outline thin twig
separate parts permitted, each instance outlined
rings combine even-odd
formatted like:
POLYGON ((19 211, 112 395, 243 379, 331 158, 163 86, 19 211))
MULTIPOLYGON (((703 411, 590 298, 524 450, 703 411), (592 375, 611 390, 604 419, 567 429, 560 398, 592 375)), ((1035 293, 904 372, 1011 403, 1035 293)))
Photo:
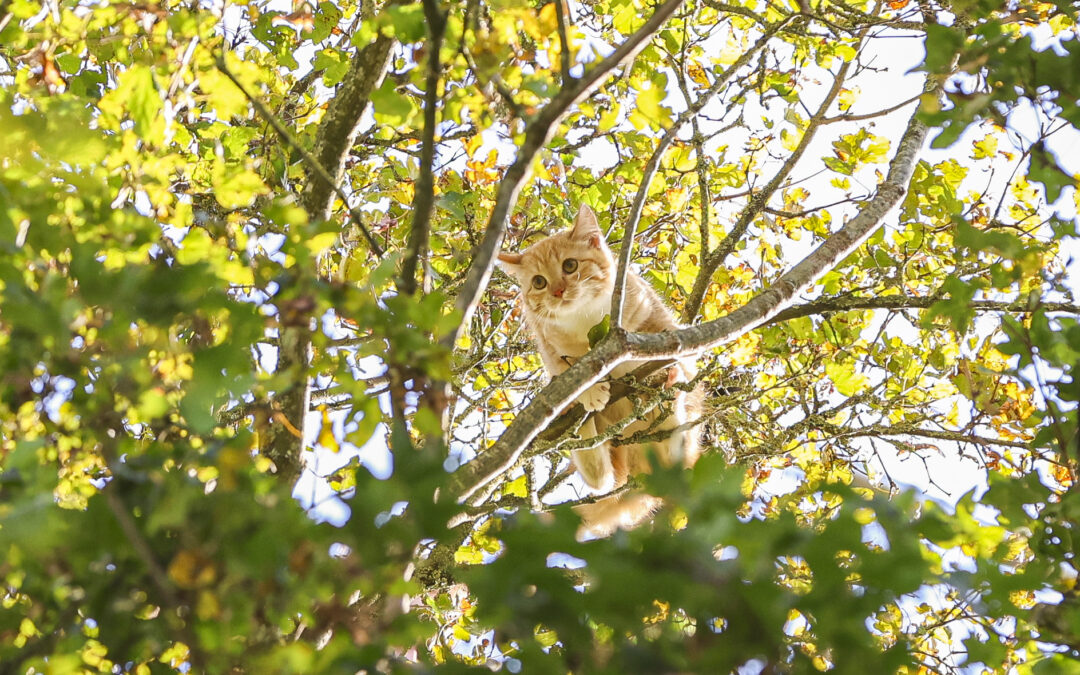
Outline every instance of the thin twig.
POLYGON ((763 34, 750 49, 741 54, 738 59, 720 74, 706 92, 693 102, 687 101, 688 106, 662 137, 652 155, 643 170, 638 190, 632 203, 625 225, 612 297, 611 312, 611 325, 613 329, 620 329, 628 266, 632 257, 633 241, 648 193, 650 185, 666 150, 675 139, 678 132, 685 123, 696 116, 700 111, 733 76, 736 72, 744 66, 755 53, 762 49, 785 22, 781 21, 763 34))
POLYGON ((219 55, 216 60, 216 67, 227 76, 252 104, 261 117, 274 129, 276 133, 298 153, 313 172, 333 190, 342 201, 348 211, 350 219, 363 234, 373 253, 380 258, 385 252, 364 225, 359 211, 348 206, 348 197, 322 164, 298 142, 277 118, 272 111, 249 91, 245 86, 227 67, 223 55, 219 55))
POLYGON ((906 106, 920 98, 924 94, 920 93, 908 99, 887 108, 872 113, 858 114, 842 114, 826 118, 822 120, 822 124, 830 124, 838 122, 842 122, 861 121, 875 118, 889 114, 898 110, 906 106))
MULTIPOLYGON (((829 108, 842 90, 851 62, 845 61, 836 74, 832 86, 811 118, 798 144, 767 184, 759 191, 753 193, 749 201, 730 231, 711 253, 702 259, 702 264, 684 308, 682 319, 688 323, 694 319, 700 309, 717 268, 737 246, 754 220, 767 205, 768 201, 793 170, 812 141, 829 108)), ((860 43, 865 36, 864 30, 859 37, 860 43)))

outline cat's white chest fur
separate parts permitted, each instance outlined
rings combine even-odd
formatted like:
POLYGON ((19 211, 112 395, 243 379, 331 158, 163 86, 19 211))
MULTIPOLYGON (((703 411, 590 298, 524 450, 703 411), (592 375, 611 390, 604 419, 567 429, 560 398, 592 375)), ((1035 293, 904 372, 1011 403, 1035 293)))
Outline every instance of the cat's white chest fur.
POLYGON ((591 328, 600 323, 610 308, 610 297, 598 296, 576 304, 571 308, 556 312, 554 316, 546 320, 545 337, 560 356, 580 357, 589 350, 588 333, 591 328))
POLYGON ((609 313, 611 300, 609 296, 594 296, 573 309, 566 311, 563 316, 562 321, 567 331, 587 336, 589 330, 602 321, 603 317, 609 313))

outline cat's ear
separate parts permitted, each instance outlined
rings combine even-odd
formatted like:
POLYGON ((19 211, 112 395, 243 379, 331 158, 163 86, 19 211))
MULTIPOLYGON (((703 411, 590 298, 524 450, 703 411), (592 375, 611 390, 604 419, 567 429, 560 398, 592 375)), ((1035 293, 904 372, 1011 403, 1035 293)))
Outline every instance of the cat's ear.
POLYGON ((509 276, 517 277, 521 270, 522 254, 514 253, 499 252, 497 255, 497 263, 509 276))
POLYGON ((574 226, 571 232, 571 238, 575 240, 585 242, 590 246, 596 248, 600 248, 604 239, 603 234, 599 226, 595 212, 588 205, 582 204, 580 207, 575 219, 574 226))

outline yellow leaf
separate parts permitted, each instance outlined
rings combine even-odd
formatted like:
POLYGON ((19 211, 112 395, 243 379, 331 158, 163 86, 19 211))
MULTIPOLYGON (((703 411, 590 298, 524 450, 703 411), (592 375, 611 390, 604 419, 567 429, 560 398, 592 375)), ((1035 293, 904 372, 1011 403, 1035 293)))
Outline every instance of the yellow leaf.
POLYGON ((340 446, 333 432, 333 427, 327 411, 326 406, 321 406, 322 418, 320 431, 317 440, 317 444, 323 448, 332 452, 336 453, 340 451, 340 446))
POLYGON ((1064 488, 1068 488, 1073 485, 1074 481, 1072 472, 1069 467, 1058 464, 1052 467, 1051 471, 1056 482, 1064 488))
POLYGON ((672 507, 669 518, 669 522, 672 528, 677 531, 683 530, 688 525, 688 516, 685 511, 677 507, 672 507))
POLYGON ((621 112, 621 107, 616 101, 611 107, 601 114, 598 124, 598 131, 605 132, 609 130, 618 123, 621 112))
POLYGON ((483 552, 471 545, 464 546, 455 551, 454 558, 456 564, 479 564, 483 562, 483 552))
POLYGON ((208 590, 204 590, 199 593, 198 599, 196 605, 196 614, 202 621, 210 621, 219 618, 221 613, 221 606, 218 598, 216 594, 208 590))
POLYGON ((465 141, 464 146, 467 155, 472 158, 476 152, 483 144, 483 138, 481 134, 477 134, 472 136, 465 141))
POLYGON ((741 57, 745 51, 742 45, 736 39, 732 38, 727 41, 722 49, 716 59, 717 63, 724 66, 729 66, 741 57))
POLYGON ((759 351, 758 347, 759 339, 756 334, 746 334, 741 337, 727 350, 727 354, 732 366, 739 367, 748 365, 757 361, 759 351))
POLYGON ((781 129, 781 142, 784 149, 790 152, 795 150, 798 146, 801 139, 802 133, 792 132, 787 129, 781 129))
POLYGON ((206 260, 214 246, 214 241, 205 230, 192 228, 177 247, 175 255, 176 261, 183 265, 195 264, 206 260))
POLYGON ((553 181, 553 176, 548 168, 541 160, 537 159, 534 163, 534 174, 541 179, 547 181, 553 181))
POLYGON ((863 390, 869 383, 869 378, 863 373, 855 372, 855 364, 851 362, 838 363, 834 361, 826 364, 825 368, 826 374, 836 388, 839 393, 845 396, 851 396, 863 390))
POLYGON ((181 550, 173 558, 168 568, 168 577, 181 588, 193 588, 196 584, 196 569, 198 565, 198 557, 193 552, 186 550, 181 550))
POLYGON ((665 195, 668 202, 667 207, 669 212, 679 211, 684 208, 688 200, 688 195, 686 189, 682 187, 667 189, 665 195))
POLYGON ((190 649, 184 642, 174 642, 172 646, 165 650, 161 655, 158 660, 162 663, 170 665, 178 665, 188 659, 190 649))
POLYGON ((554 70, 555 69, 561 68, 562 49, 560 40, 551 40, 546 50, 549 62, 554 70))
POLYGON ((551 2, 540 9, 538 17, 539 31, 542 36, 547 36, 554 32, 557 28, 557 12, 555 3, 551 2))
POLYGON ((703 87, 707 87, 711 84, 705 71, 701 64, 696 61, 692 61, 687 66, 687 74, 695 83, 703 87))
POLYGON ((216 162, 211 172, 211 180, 214 190, 214 195, 219 204, 228 209, 242 208, 251 204, 257 196, 268 193, 269 189, 258 174, 250 169, 216 162))
POLYGON ((221 278, 231 284, 238 286, 250 286, 254 284, 254 273, 251 268, 237 261, 230 260, 222 264, 219 268, 221 278))
POLYGON ((856 100, 858 91, 857 89, 851 89, 843 88, 838 95, 838 107, 843 112, 847 112, 856 100))
POLYGON ((997 150, 998 140, 996 136, 988 135, 979 140, 973 142, 973 159, 983 159, 993 157, 997 150))
POLYGON ((338 233, 332 231, 317 234, 311 237, 307 241, 307 247, 314 253, 319 254, 335 245, 338 240, 338 233))
POLYGON ((503 489, 503 495, 511 495, 523 498, 528 496, 526 481, 526 476, 522 475, 516 479, 506 484, 503 489))

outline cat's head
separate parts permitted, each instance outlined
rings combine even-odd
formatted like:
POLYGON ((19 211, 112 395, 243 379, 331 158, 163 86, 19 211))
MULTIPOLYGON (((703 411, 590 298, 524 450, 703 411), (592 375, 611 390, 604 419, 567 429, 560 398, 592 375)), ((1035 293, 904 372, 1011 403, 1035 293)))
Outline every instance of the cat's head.
POLYGON ((572 228, 550 236, 532 245, 520 253, 498 253, 498 264, 518 281, 521 287, 526 308, 536 316, 554 318, 559 313, 583 309, 610 302, 615 273, 614 257, 606 244, 595 214, 589 206, 581 205, 572 228))

